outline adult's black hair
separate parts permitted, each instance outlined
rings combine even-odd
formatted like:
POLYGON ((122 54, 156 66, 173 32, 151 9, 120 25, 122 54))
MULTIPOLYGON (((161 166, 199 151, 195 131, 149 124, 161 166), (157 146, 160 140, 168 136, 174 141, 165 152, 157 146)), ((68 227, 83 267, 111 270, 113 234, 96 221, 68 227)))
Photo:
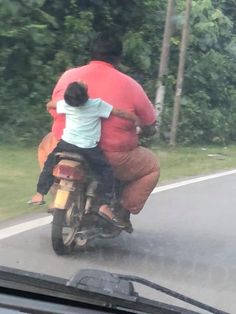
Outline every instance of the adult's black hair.
POLYGON ((64 94, 64 98, 67 104, 74 107, 78 107, 83 105, 88 99, 87 87, 84 83, 78 82, 73 82, 69 84, 64 94))
POLYGON ((109 32, 102 32, 97 35, 94 39, 91 44, 91 56, 92 60, 98 60, 108 62, 114 64, 118 62, 122 54, 122 52, 123 48, 121 39, 116 34, 109 32))

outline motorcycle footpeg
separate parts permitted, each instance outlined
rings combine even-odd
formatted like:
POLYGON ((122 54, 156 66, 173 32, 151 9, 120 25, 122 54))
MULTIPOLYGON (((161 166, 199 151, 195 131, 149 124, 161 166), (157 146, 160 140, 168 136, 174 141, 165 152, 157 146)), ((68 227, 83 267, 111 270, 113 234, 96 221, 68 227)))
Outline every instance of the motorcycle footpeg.
POLYGON ((79 236, 85 237, 89 240, 90 240, 97 237, 101 234, 102 230, 101 228, 93 228, 95 229, 90 229, 79 231, 76 233, 76 237, 81 237, 79 236))
POLYGON ((133 233, 133 227, 131 223, 130 224, 130 225, 125 228, 124 231, 125 231, 130 234, 133 233))

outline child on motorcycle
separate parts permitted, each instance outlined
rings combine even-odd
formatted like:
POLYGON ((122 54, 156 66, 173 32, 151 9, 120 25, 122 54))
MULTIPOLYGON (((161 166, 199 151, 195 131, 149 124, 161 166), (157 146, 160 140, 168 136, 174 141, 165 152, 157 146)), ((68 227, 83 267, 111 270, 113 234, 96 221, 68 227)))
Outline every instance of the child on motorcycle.
MULTIPOLYGON (((44 197, 48 192, 54 181, 53 173, 53 169, 59 160, 55 153, 62 152, 80 153, 86 159, 91 166, 92 170, 100 177, 103 184, 103 189, 102 204, 98 212, 102 215, 103 211, 106 211, 106 206, 109 206, 112 196, 112 192, 113 172, 98 144, 101 136, 101 117, 106 119, 113 115, 125 119, 133 121, 136 126, 139 124, 138 118, 135 114, 119 110, 100 99, 90 99, 87 90, 87 86, 81 82, 72 82, 67 88, 64 95, 64 99, 57 102, 50 101, 47 105, 47 110, 56 108, 58 114, 66 114, 66 126, 63 132, 62 138, 54 150, 49 154, 39 178, 37 186, 37 192, 28 203, 35 205, 39 205, 44 204, 44 197)), ((114 224, 121 228, 127 227, 119 218, 115 216, 111 218, 114 224)))

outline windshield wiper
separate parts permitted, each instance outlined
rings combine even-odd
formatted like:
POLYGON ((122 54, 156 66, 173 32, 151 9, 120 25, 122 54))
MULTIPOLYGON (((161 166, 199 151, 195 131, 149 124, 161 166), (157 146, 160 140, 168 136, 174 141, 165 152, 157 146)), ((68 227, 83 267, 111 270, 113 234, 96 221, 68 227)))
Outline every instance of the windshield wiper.
MULTIPOLYGON (((116 274, 103 271, 93 270, 82 270, 72 277, 72 279, 66 285, 70 286, 91 289, 93 286, 104 291, 110 291, 112 294, 117 293, 117 284, 136 282, 153 289, 185 302, 186 303, 193 305, 199 308, 215 314, 229 314, 225 312, 193 299, 167 288, 137 276, 120 274, 116 274)), ((120 291, 118 292, 123 293, 123 287, 119 285, 120 291)), ((134 291, 133 284, 132 286, 131 291, 134 291)), ((143 302, 146 299, 142 298, 143 302)))
MULTIPOLYGON (((139 277, 120 274, 115 274, 98 270, 81 270, 73 276, 69 280, 57 277, 40 274, 4 267, 0 267, 0 293, 2 288, 13 289, 18 296, 20 291, 23 293, 28 292, 29 298, 36 298, 36 295, 43 295, 55 301, 57 299, 71 300, 71 302, 81 302, 83 303, 97 305, 114 309, 120 309, 133 310, 133 313, 174 314, 199 314, 199 313, 172 305, 144 298, 139 295, 134 289, 133 282, 136 282, 169 295, 170 296, 178 299, 214 314, 229 314, 205 304, 187 297, 174 291, 139 277)), ((1 297, 0 304, 1 306, 1 297)))
POLYGON ((222 311, 211 306, 203 303, 172 290, 152 282, 138 276, 122 275, 119 274, 118 277, 122 279, 125 279, 130 281, 139 283, 146 286, 158 291, 163 292, 163 293, 192 305, 193 305, 199 308, 215 314, 229 314, 229 313, 222 311))

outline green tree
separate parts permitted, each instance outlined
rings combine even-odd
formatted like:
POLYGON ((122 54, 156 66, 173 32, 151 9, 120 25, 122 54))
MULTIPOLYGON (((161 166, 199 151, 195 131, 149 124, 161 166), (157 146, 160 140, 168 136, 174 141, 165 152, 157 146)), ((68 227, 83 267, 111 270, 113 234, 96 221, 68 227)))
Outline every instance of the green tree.
MULTIPOLYGON (((236 80, 235 67, 235 36, 233 35, 234 23, 230 16, 227 16, 222 9, 226 5, 226 1, 216 1, 219 3, 209 0, 193 1, 192 7, 191 28, 185 73, 184 94, 182 101, 181 118, 179 127, 178 140, 183 143, 215 142, 224 143, 235 139, 234 125, 236 121, 234 112, 236 104, 235 101, 235 84, 236 80)), ((175 64, 171 63, 171 72, 168 78, 168 82, 169 96, 167 100, 168 105, 164 115, 164 122, 162 126, 162 135, 168 134, 168 130, 170 122, 173 90, 175 82, 173 69, 175 69, 175 64)), ((173 46, 179 46, 179 31, 172 39, 173 46)), ((180 14, 176 17, 178 27, 182 23, 181 14, 183 8, 178 8, 181 9, 180 14)), ((172 53, 176 51, 174 47, 172 53)))
MULTIPOLYGON (((68 68, 84 64, 89 58, 89 42, 97 32, 109 29, 117 33, 122 37, 124 45, 124 54, 121 65, 121 69, 142 83, 151 98, 154 99, 166 9, 166 0, 51 0, 0 0, 0 40, 1 44, 0 57, 0 141, 18 140, 36 142, 50 129, 50 117, 45 111, 44 104, 50 97, 54 85, 60 75, 68 68)), ((209 143, 216 142, 225 143, 236 139, 234 128, 236 121, 236 67, 236 14, 234 8, 236 0, 193 0, 190 37, 187 57, 181 115, 178 136, 178 141, 182 143, 209 143)), ((175 31, 172 38, 169 73, 166 78, 167 92, 161 132, 162 139, 168 139, 176 80, 181 29, 183 21, 184 0, 176 1, 175 31)))

